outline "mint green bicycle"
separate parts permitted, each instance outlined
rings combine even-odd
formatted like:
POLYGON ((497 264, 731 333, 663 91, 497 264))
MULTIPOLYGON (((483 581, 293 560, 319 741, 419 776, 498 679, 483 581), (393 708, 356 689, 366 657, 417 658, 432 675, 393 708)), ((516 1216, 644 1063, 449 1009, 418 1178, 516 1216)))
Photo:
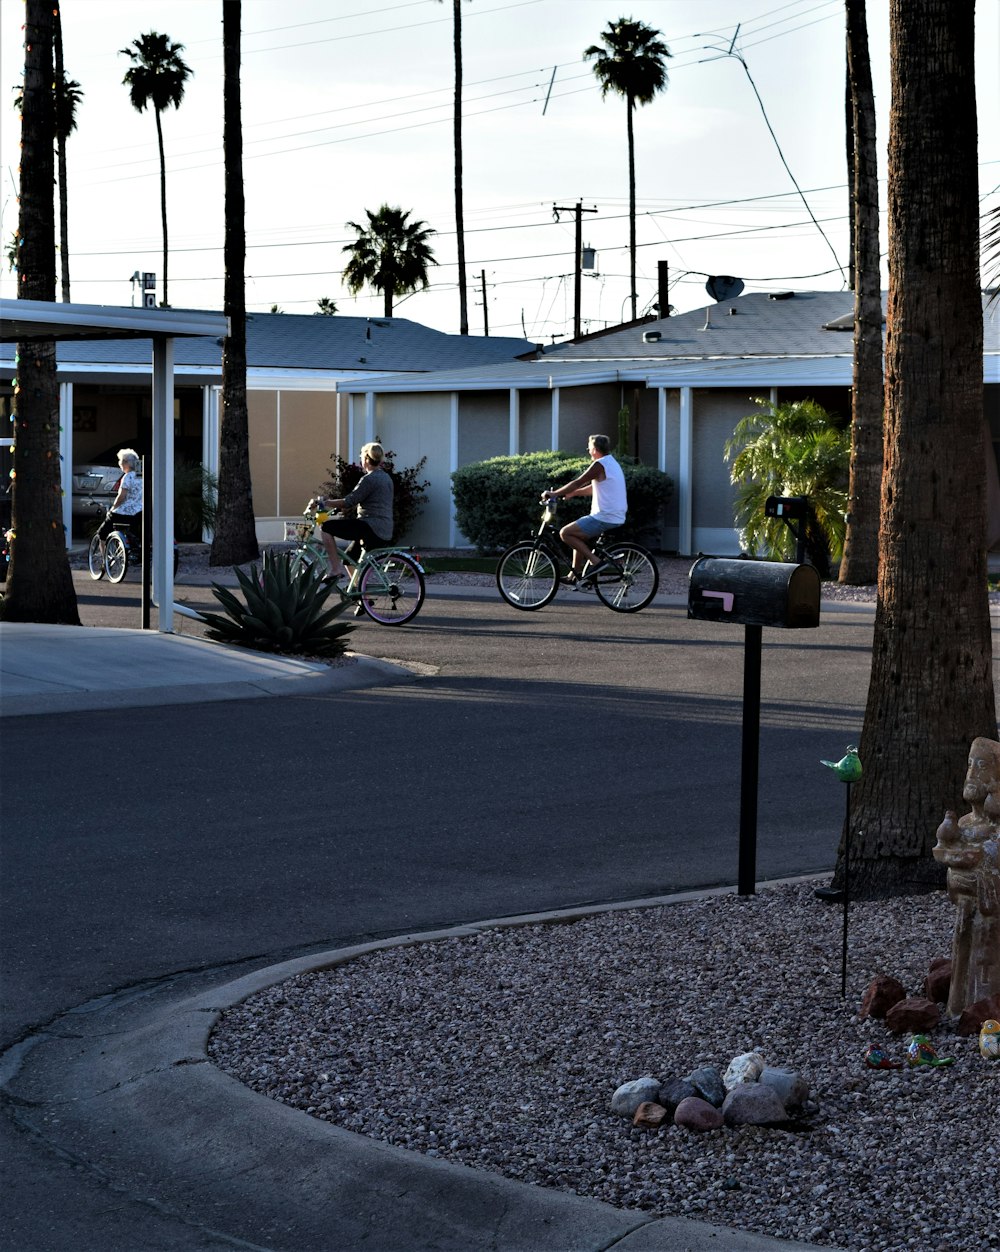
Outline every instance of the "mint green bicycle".
MULTIPOLYGON (((336 588, 343 598, 356 603, 355 616, 364 614, 382 625, 395 626, 412 621, 420 610, 425 598, 424 570, 418 558, 409 548, 389 547, 364 550, 360 560, 354 560, 345 553, 341 554, 350 576, 345 587, 336 588)), ((294 539, 297 545, 290 557, 293 574, 323 579, 330 572, 326 551, 315 535, 315 528, 330 516, 329 511, 316 509, 316 501, 311 500, 303 512, 303 521, 285 524, 285 539, 294 539)))

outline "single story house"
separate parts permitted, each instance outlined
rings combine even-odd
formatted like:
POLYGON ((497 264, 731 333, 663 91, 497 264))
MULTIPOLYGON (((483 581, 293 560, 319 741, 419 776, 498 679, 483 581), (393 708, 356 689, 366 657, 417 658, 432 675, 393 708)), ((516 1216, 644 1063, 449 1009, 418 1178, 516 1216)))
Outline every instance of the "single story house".
MULTIPOLYGON (((552 448, 585 452, 587 435, 601 431, 615 437, 621 407, 630 409, 629 451, 670 474, 675 488, 662 536, 663 548, 688 556, 700 551, 723 555, 739 552, 739 535, 733 524, 733 495, 723 449, 737 421, 752 411, 754 397, 779 402, 810 398, 849 421, 853 365, 853 294, 845 291, 741 295, 686 314, 628 325, 535 353, 530 360, 414 376, 338 382, 337 393, 346 396, 351 444, 377 434, 408 464, 426 454, 431 496, 416 539, 429 547, 463 544, 446 489, 452 469, 475 460, 552 448)), ((1000 308, 984 304, 985 413, 996 454, 1000 452, 1000 308)), ((989 461, 996 489, 996 457, 989 461)))

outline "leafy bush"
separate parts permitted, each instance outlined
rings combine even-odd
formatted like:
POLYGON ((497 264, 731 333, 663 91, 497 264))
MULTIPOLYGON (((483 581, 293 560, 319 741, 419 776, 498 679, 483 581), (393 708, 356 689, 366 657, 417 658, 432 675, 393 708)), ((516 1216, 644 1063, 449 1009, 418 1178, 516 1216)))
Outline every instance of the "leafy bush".
MULTIPOLYGON (((451 474, 458 526, 480 552, 498 551, 538 531, 540 514, 539 499, 542 491, 564 485, 584 471, 591 461, 559 451, 542 451, 514 457, 504 456, 466 465, 451 474)), ((623 463, 629 505, 627 522, 615 532, 618 538, 641 539, 658 538, 663 511, 673 488, 668 475, 649 466, 623 463)), ((560 507, 560 520, 565 523, 590 511, 590 497, 576 497, 560 507)))
MULTIPOLYGON (((393 483, 394 541, 401 542, 426 504, 425 495, 430 480, 419 481, 427 460, 426 455, 414 466, 397 470, 395 464, 396 453, 386 449, 382 464, 393 483)), ((365 473, 360 464, 347 461, 335 452, 331 457, 334 462, 333 472, 322 488, 322 494, 336 498, 343 498, 356 486, 365 473)))
POLYGON ((296 572, 288 552, 265 551, 261 570, 252 564, 249 574, 234 570, 245 598, 245 604, 228 589, 213 583, 211 588, 228 615, 200 612, 201 619, 213 628, 205 633, 211 639, 257 650, 288 655, 332 657, 342 655, 346 648, 346 637, 354 628, 354 624, 334 621, 351 602, 338 594, 334 607, 324 607, 333 589, 309 572, 296 572))
POLYGON ((175 465, 174 478, 174 493, 175 535, 183 541, 201 542, 204 532, 214 532, 217 510, 217 500, 218 484, 216 476, 199 463, 180 461, 175 465))

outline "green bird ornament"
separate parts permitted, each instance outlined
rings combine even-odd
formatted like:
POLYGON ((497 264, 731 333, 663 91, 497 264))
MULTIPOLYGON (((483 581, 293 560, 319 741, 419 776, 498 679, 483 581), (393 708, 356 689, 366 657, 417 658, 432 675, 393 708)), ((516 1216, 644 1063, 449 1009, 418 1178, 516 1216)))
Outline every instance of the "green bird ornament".
POLYGON ((853 745, 847 747, 845 755, 838 761, 821 760, 821 764, 833 770, 841 781, 849 783, 858 781, 862 775, 862 765, 857 753, 857 748, 853 745))

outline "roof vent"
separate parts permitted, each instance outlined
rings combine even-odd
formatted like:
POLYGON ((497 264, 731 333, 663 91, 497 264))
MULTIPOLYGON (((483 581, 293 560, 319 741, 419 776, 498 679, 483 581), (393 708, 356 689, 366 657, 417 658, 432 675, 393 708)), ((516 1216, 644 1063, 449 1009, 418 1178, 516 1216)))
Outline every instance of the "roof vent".
POLYGON ((794 298, 795 292, 793 291, 787 291, 785 292, 780 292, 770 293, 768 297, 770 300, 781 301, 794 298))
POLYGON ((661 331, 647 331, 643 332, 642 339, 644 343, 655 343, 660 341, 662 337, 661 331))

